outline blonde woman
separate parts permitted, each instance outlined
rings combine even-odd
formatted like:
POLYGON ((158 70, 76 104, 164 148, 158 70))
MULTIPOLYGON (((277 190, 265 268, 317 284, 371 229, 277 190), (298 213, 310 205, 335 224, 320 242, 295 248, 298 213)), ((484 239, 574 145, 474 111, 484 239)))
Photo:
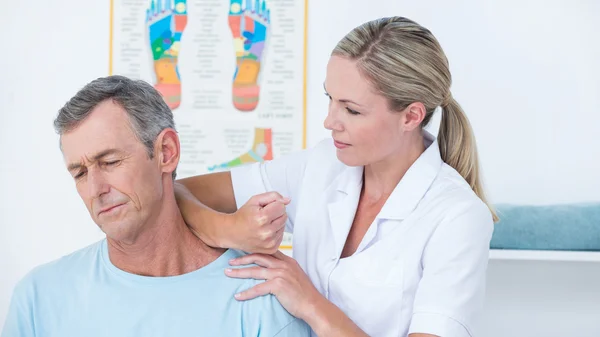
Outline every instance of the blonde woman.
POLYGON ((323 126, 332 131, 332 138, 321 142, 311 149, 267 162, 237 168, 229 172, 192 177, 181 181, 178 197, 185 219, 201 238, 214 245, 256 252, 230 262, 233 266, 256 265, 245 268, 234 268, 224 271, 229 277, 263 279, 267 281, 235 296, 239 300, 246 300, 269 293, 273 293, 291 314, 306 321, 317 336, 433 336, 454 337, 471 336, 475 316, 482 307, 489 248, 495 214, 486 204, 479 172, 475 140, 466 116, 450 93, 451 79, 447 59, 438 42, 429 30, 406 18, 392 17, 368 22, 354 29, 338 43, 329 60, 324 86, 331 103, 323 126), (272 255, 260 254, 275 251, 284 230, 293 232, 294 259, 277 252, 272 255), (437 139, 425 130, 437 107, 441 107, 441 125, 437 139), (221 212, 210 211, 205 205, 221 212))

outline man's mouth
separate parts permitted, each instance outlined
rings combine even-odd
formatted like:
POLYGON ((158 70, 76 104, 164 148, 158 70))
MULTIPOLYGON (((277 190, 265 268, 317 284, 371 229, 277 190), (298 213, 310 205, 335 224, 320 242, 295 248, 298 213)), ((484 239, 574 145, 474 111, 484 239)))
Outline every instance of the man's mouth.
POLYGON ((122 206, 126 203, 122 203, 112 206, 108 207, 102 210, 98 213, 98 215, 105 214, 111 212, 115 210, 121 206, 122 206))

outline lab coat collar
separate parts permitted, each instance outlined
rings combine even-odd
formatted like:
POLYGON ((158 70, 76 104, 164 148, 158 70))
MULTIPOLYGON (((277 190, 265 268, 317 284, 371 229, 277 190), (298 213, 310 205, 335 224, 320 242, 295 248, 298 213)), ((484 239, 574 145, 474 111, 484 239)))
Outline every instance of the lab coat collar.
POLYGON ((443 163, 440 152, 438 142, 435 137, 428 132, 423 130, 426 149, 411 166, 388 198, 377 218, 393 220, 403 220, 414 210, 425 195, 440 171, 443 163))
MULTIPOLYGON (((443 162, 439 150, 438 143, 432 135, 424 131, 426 149, 409 169, 391 194, 376 219, 403 220, 414 210, 433 182, 441 168, 443 162)), ((333 199, 330 199, 328 206, 331 227, 337 256, 341 253, 354 219, 359 200, 362 187, 364 167, 345 167, 332 182, 327 192, 335 190, 333 199)))
POLYGON ((348 166, 340 173, 334 183, 338 192, 341 192, 347 195, 350 194, 358 189, 359 193, 362 187, 364 166, 358 166, 350 167, 348 166))
POLYGON ((336 257, 339 257, 342 251, 354 219, 359 199, 362 186, 363 170, 363 166, 351 167, 346 166, 332 182, 329 188, 325 193, 331 198, 328 204, 329 221, 331 228, 336 257))

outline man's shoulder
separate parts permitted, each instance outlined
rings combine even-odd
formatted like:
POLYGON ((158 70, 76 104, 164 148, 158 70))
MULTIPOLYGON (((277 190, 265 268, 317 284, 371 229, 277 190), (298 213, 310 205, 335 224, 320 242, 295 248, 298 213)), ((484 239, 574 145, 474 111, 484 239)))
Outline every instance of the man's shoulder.
MULTIPOLYGON (((310 336, 310 328, 305 322, 293 316, 281 305, 276 296, 268 294, 249 300, 243 302, 243 315, 244 329, 249 336, 272 337, 284 337, 291 336, 306 337, 310 336)), ((264 280, 248 279, 240 279, 240 286, 237 291, 246 290, 265 282, 264 280)), ((238 251, 234 251, 230 253, 239 256, 247 255, 246 253, 238 251)), ((256 265, 243 266, 246 267, 252 267, 256 265)))
MULTIPOLYGON (((193 277, 186 279, 190 282, 178 283, 177 289, 186 293, 202 296, 197 300, 201 303, 206 300, 206 290, 210 293, 211 298, 219 303, 217 307, 227 311, 233 309, 235 314, 228 315, 228 320, 240 319, 241 327, 244 336, 261 337, 285 337, 289 336, 308 337, 309 329, 304 322, 292 316, 279 302, 275 296, 270 294, 245 301, 235 300, 234 295, 265 282, 264 280, 237 278, 228 277, 223 271, 227 268, 242 268, 257 267, 253 264, 238 266, 230 266, 229 260, 247 255, 248 253, 234 249, 228 249, 218 258, 210 264, 200 269, 198 273, 194 273, 193 277), (205 273, 201 271, 205 268, 205 273)), ((206 309, 215 310, 215 306, 198 304, 195 308, 201 311, 206 309)), ((196 302, 191 301, 192 311, 196 302)))
MULTIPOLYGON (((273 294, 268 294, 251 300, 246 301, 244 315, 244 322, 246 322, 246 330, 251 336, 270 337, 286 337, 291 336, 306 337, 310 336, 310 328, 305 322, 291 315, 280 303, 273 294)), ((250 286, 259 284, 261 281, 251 280, 250 286)))
POLYGON ((100 258, 101 248, 104 240, 102 240, 57 259, 40 265, 34 268, 30 271, 20 280, 15 288, 15 293, 29 289, 42 287, 45 285, 52 285, 58 282, 63 283, 67 280, 71 280, 74 275, 82 272, 82 270, 91 268, 94 264, 93 262, 100 258))

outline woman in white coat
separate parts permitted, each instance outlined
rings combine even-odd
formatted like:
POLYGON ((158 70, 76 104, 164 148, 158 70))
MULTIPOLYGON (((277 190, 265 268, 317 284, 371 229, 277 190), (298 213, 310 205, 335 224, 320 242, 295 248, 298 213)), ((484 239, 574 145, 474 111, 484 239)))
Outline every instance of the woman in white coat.
POLYGON ((230 263, 236 266, 255 264, 259 266, 226 270, 229 277, 266 279, 259 285, 235 296, 241 301, 269 293, 274 294, 289 312, 307 322, 317 336, 431 336, 454 337, 471 336, 475 316, 482 307, 489 248, 495 214, 486 204, 479 173, 475 140, 467 118, 450 93, 451 77, 447 60, 439 44, 430 31, 405 18, 393 17, 375 20, 357 27, 341 40, 333 51, 327 67, 324 92, 330 99, 328 115, 323 125, 332 132, 332 137, 307 150, 270 161, 235 168, 230 172, 191 177, 179 182, 178 199, 186 220, 201 238, 210 244, 255 252, 230 263), (293 259, 278 252, 272 255, 260 253, 275 252, 284 229, 293 233, 293 259), (441 125, 437 139, 424 129, 441 106, 441 125))

